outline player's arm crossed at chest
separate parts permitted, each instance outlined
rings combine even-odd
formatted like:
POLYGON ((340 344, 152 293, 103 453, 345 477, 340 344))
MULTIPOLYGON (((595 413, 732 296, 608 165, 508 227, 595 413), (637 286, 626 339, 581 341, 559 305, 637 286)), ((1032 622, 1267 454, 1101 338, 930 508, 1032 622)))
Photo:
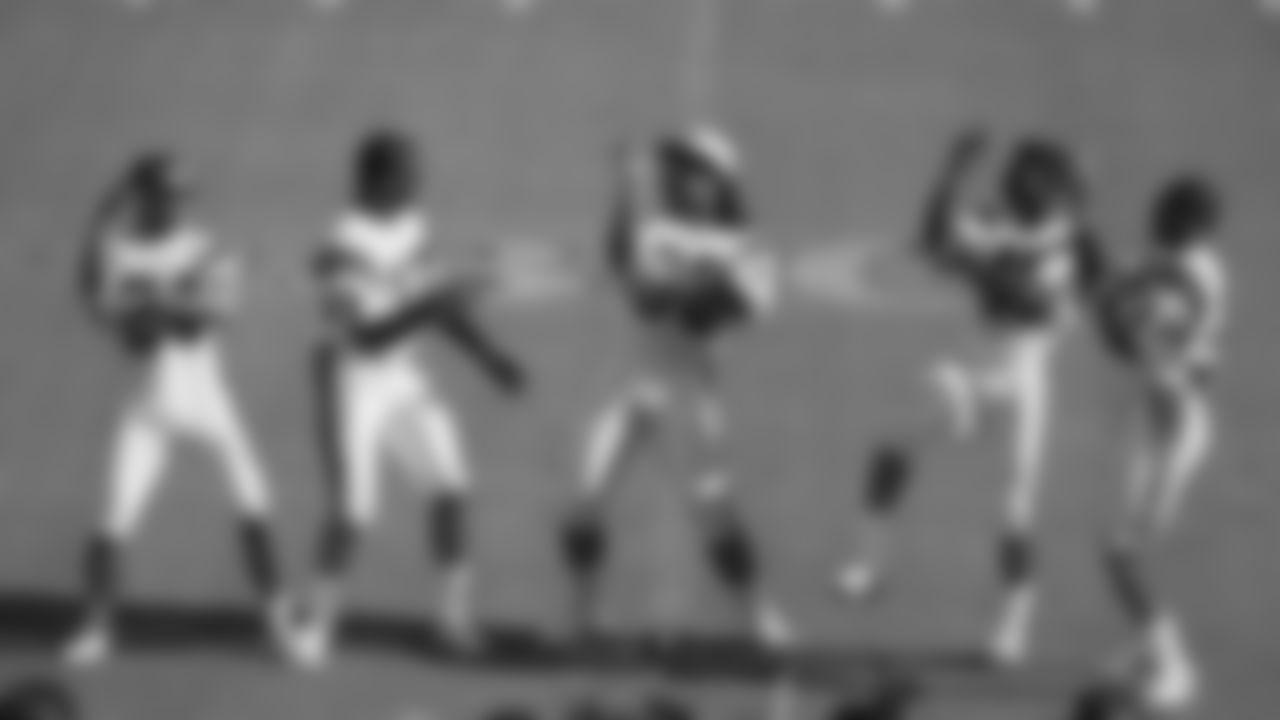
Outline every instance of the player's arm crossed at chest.
POLYGON ((750 236, 750 212, 737 161, 728 151, 717 151, 718 143, 695 133, 658 142, 647 175, 642 174, 628 196, 630 220, 621 232, 631 234, 633 285, 687 293, 715 305, 722 302, 740 320, 753 319, 775 308, 778 302, 778 279, 774 259, 750 236))
POLYGON ((416 329, 426 303, 439 300, 451 287, 443 268, 429 259, 430 229, 425 213, 414 209, 404 209, 395 217, 377 218, 351 213, 339 219, 330 238, 321 248, 316 259, 316 269, 332 328, 339 340, 361 349, 372 350, 396 344, 416 329))
POLYGON ((240 305, 240 266, 236 258, 206 229, 187 217, 181 206, 180 189, 163 157, 143 156, 108 197, 92 226, 82 260, 79 277, 82 302, 91 317, 119 339, 128 351, 144 355, 172 341, 191 341, 208 336, 240 305))

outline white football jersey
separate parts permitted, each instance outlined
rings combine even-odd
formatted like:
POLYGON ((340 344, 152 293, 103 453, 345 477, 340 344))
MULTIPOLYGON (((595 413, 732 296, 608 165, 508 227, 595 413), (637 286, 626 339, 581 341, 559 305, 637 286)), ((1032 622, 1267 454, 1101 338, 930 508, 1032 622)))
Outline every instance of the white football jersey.
POLYGON ((974 281, 985 314, 995 322, 1019 325, 1043 325, 1068 318, 1077 299, 1077 290, 1083 274, 1078 245, 1081 240, 1074 224, 1064 218, 1030 230, 1004 220, 971 217, 960 226, 961 250, 985 269, 974 281))
POLYGON ((646 279, 660 283, 679 281, 700 268, 726 266, 734 262, 742 252, 742 240, 737 234, 718 229, 693 226, 659 218, 651 218, 641 223, 636 239, 637 247, 638 270, 646 279))
POLYGON ((431 224, 424 212, 409 212, 388 219, 353 213, 339 218, 326 250, 336 255, 342 269, 334 278, 338 299, 359 319, 375 322, 395 314, 430 289, 432 278, 424 259, 433 242, 431 224))
POLYGON ((177 229, 164 238, 144 239, 119 230, 111 232, 105 238, 97 258, 101 282, 99 299, 109 313, 126 309, 134 293, 144 293, 152 300, 189 301, 188 295, 200 287, 215 257, 215 248, 211 236, 200 227, 186 226, 177 229))

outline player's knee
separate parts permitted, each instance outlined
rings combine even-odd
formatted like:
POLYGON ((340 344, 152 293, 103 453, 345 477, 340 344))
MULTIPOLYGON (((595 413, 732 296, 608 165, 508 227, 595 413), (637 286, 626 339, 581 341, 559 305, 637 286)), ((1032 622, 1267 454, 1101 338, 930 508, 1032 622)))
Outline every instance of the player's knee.
POLYGON ((107 509, 99 529, 100 534, 117 541, 124 542, 134 537, 142 526, 146 513, 146 507, 150 500, 149 496, 144 496, 140 493, 135 494, 125 491, 109 499, 107 509))
POLYGON ((270 515, 273 504, 270 490, 265 479, 256 478, 235 483, 232 488, 233 500, 239 513, 247 519, 265 519, 270 515))
POLYGON ((333 522, 351 528, 354 533, 363 532, 374 525, 378 512, 377 504, 372 498, 362 497, 345 498, 343 505, 337 510, 333 522))
POLYGON ((115 508, 110 508, 100 526, 97 534, 116 543, 125 543, 136 535, 141 523, 140 514, 125 511, 115 508))
POLYGON ((469 485, 471 473, 467 461, 460 430, 444 407, 438 407, 433 410, 429 419, 429 445, 431 456, 429 460, 430 467, 426 469, 451 492, 464 492, 469 485))
POLYGON ((911 459, 907 447, 895 442, 887 442, 877 449, 871 460, 866 489, 866 502, 872 512, 881 515, 895 512, 905 497, 912 479, 911 459))
POLYGON ((1014 486, 1006 497, 1005 524, 1011 534, 1030 535, 1036 523, 1039 509, 1039 475, 1034 473, 1021 473, 1014 478, 1014 486))
POLYGON ((332 515, 331 522, 344 524, 358 531, 362 531, 375 525, 381 504, 381 479, 376 473, 364 472, 358 467, 346 469, 340 476, 336 494, 333 498, 332 515))
POLYGON ((1000 576, 1005 583, 1015 585, 1029 581, 1035 573, 1037 560, 1034 544, 1028 533, 1017 531, 1009 531, 1001 538, 998 545, 998 564, 1000 576))
POLYGON ((437 561, 444 566, 454 566, 464 561, 467 549, 469 510, 468 499, 463 492, 446 491, 437 494, 429 503, 428 512, 429 533, 433 552, 437 561))

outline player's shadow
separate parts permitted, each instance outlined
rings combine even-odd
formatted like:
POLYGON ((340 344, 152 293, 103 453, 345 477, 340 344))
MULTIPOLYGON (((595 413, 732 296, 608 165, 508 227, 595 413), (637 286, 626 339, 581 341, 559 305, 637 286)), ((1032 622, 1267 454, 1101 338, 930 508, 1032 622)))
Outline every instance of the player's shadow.
MULTIPOLYGON (((667 675, 684 680, 767 682, 785 678, 800 683, 850 688, 896 676, 924 680, 937 675, 984 674, 986 669, 973 654, 960 651, 907 652, 835 646, 773 653, 743 639, 726 636, 682 637, 660 641, 640 633, 611 633, 585 637, 559 637, 517 624, 487 624, 471 642, 463 644, 450 641, 421 616, 354 611, 344 622, 341 633, 343 652, 392 654, 416 660, 516 673, 559 673, 564 671, 626 674, 643 673, 667 675)), ((260 616, 247 604, 205 604, 133 600, 121 609, 119 631, 122 652, 146 654, 180 652, 219 653, 272 658, 260 616)), ((79 608, 70 596, 53 592, 0 590, 0 652, 39 653, 56 650, 75 628, 79 608)))

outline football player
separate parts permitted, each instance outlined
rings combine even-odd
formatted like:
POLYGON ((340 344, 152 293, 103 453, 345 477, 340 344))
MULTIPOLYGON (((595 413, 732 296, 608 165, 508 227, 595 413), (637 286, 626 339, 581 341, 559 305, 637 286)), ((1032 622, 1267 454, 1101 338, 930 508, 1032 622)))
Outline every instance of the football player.
POLYGON ((1230 278, 1218 244, 1221 204, 1217 190, 1208 180, 1186 175, 1169 182, 1156 197, 1151 218, 1151 247, 1146 259, 1112 283, 1100 306, 1105 339, 1136 387, 1141 420, 1127 479, 1123 511, 1105 559, 1112 588, 1138 636, 1136 659, 1142 676, 1143 698, 1158 710, 1177 711, 1192 703, 1199 694, 1200 678, 1176 614, 1160 600, 1146 561, 1176 524, 1190 489, 1211 457, 1215 434, 1209 382, 1217 373, 1229 310, 1230 278))
POLYGON ((378 516, 388 458, 398 461, 423 503, 423 525, 428 553, 443 569, 440 622, 453 642, 470 643, 474 638, 471 586, 473 581, 468 549, 473 472, 460 425, 440 387, 424 364, 418 337, 425 331, 450 340, 507 392, 516 393, 524 387, 523 368, 486 332, 475 316, 475 302, 485 294, 484 278, 441 261, 438 234, 421 198, 421 168, 414 142, 400 130, 377 127, 360 141, 353 157, 349 206, 341 213, 319 251, 315 268, 328 331, 318 356, 318 378, 328 411, 322 441, 334 474, 338 500, 321 540, 320 577, 309 619, 299 636, 298 655, 310 667, 322 666, 330 657, 341 612, 343 579, 351 567, 360 542, 378 516))
POLYGON ((1085 218, 1085 200, 1080 173, 1067 149, 1052 139, 1031 136, 1016 143, 999 174, 999 197, 995 208, 962 208, 957 193, 970 167, 980 156, 985 141, 976 134, 957 139, 930 204, 922 240, 924 253, 942 272, 971 293, 988 345, 976 358, 943 360, 934 367, 930 378, 947 403, 958 436, 971 437, 987 408, 1000 408, 1009 419, 1011 476, 1003 507, 1003 532, 997 545, 998 565, 1004 593, 989 647, 992 658, 1001 664, 1017 664, 1027 655, 1037 602, 1033 535, 1044 481, 1054 402, 1054 369, 1061 344, 1078 313, 1102 282, 1107 264, 1085 218))
POLYGON ((730 483, 721 453, 728 426, 720 398, 716 351, 734 332, 743 330, 772 310, 778 300, 773 260, 749 238, 751 221, 737 148, 719 129, 704 126, 660 138, 636 157, 628 157, 607 240, 608 277, 630 309, 649 370, 608 404, 589 429, 582 472, 581 511, 569 532, 569 558, 577 579, 583 625, 594 623, 594 584, 608 554, 604 523, 605 499, 662 426, 683 412, 688 413, 705 456, 695 488, 699 516, 706 531, 708 558, 721 585, 750 617, 755 634, 774 644, 791 632, 779 608, 761 592, 756 548, 744 521, 730 500, 730 483))
POLYGON ((272 638, 283 647, 289 628, 286 606, 282 596, 270 528, 272 502, 268 480, 227 380, 222 335, 239 299, 239 262, 229 249, 192 215, 186 190, 178 179, 172 155, 158 150, 140 156, 110 192, 93 223, 80 277, 82 298, 90 315, 120 343, 139 371, 139 383, 116 429, 103 521, 86 549, 87 605, 82 627, 66 650, 66 661, 77 666, 95 665, 110 657, 114 644, 114 620, 119 593, 122 553, 137 533, 168 469, 176 443, 187 440, 210 450, 224 472, 237 510, 246 564, 272 638))

